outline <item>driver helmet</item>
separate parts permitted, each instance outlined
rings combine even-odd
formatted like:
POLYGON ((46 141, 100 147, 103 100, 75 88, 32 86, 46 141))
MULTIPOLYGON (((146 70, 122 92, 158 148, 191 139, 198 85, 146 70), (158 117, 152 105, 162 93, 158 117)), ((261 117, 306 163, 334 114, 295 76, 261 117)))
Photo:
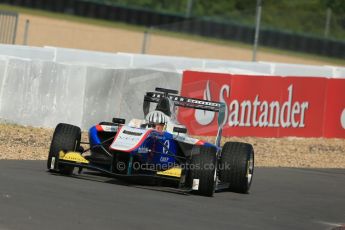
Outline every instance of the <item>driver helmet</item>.
POLYGON ((165 124, 171 120, 174 116, 174 104, 169 98, 165 97, 163 98, 161 98, 157 105, 155 110, 147 114, 146 118, 150 123, 159 124, 165 124))

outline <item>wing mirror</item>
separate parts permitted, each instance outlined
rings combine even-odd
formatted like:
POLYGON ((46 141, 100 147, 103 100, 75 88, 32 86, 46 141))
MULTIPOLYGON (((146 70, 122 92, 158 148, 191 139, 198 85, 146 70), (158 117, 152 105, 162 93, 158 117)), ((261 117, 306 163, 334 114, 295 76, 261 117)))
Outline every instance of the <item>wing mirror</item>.
POLYGON ((173 132, 180 133, 185 133, 183 134, 187 133, 187 129, 182 127, 174 127, 173 130, 173 132))
POLYGON ((112 121, 113 123, 120 124, 125 124, 125 119, 119 118, 113 118, 112 121))

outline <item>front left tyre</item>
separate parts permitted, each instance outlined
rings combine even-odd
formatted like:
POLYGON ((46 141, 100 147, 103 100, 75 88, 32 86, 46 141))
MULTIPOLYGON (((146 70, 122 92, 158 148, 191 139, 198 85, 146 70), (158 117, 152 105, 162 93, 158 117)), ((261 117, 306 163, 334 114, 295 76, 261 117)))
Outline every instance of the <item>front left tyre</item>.
POLYGON ((64 151, 65 153, 69 151, 76 151, 80 149, 81 131, 79 127, 63 123, 61 123, 56 126, 53 136, 48 156, 47 165, 48 170, 52 172, 58 172, 65 175, 69 175, 73 173, 74 166, 59 166, 58 164, 60 151, 64 151))
POLYGON ((206 196, 213 196, 215 190, 216 182, 216 161, 217 163, 216 151, 213 147, 198 146, 194 146, 192 150, 191 160, 189 165, 190 179, 190 183, 193 189, 195 194, 206 196))

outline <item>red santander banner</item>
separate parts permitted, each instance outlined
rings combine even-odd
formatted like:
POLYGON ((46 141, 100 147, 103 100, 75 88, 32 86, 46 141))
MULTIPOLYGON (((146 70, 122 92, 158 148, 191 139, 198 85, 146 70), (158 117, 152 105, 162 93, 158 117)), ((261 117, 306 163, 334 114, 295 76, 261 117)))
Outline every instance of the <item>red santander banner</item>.
MULTIPOLYGON (((287 136, 310 137, 338 137, 345 138, 345 85, 345 79, 340 79, 333 81, 325 78, 299 77, 257 76, 238 75, 185 71, 183 77, 181 95, 200 99, 224 102, 226 106, 226 118, 224 122, 223 136, 230 136, 282 137, 287 136), (331 99, 333 103, 326 103, 331 99), (343 119, 344 126, 343 128, 341 119, 343 119)), ((180 108, 178 118, 180 122, 186 125, 190 133, 194 135, 216 135, 217 129, 217 114, 209 111, 195 110, 180 108)))
POLYGON ((323 132, 324 137, 332 137, 345 138, 345 79, 329 79, 328 81, 326 95, 327 95, 325 103, 324 117, 323 124, 324 122, 323 132))

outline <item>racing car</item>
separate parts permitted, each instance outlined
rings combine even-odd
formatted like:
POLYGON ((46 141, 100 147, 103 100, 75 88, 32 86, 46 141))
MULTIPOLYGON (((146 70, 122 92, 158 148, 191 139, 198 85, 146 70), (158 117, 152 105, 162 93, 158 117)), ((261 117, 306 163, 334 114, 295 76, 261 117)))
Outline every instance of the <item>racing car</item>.
POLYGON ((123 118, 113 118, 111 122, 101 122, 89 128, 89 142, 81 142, 81 129, 75 125, 61 123, 56 126, 48 154, 47 167, 49 172, 65 175, 73 175, 74 169, 78 169, 78 174, 85 173, 84 169, 102 172, 100 174, 122 180, 128 180, 133 183, 149 182, 150 186, 164 187, 187 193, 193 193, 205 196, 213 196, 214 192, 220 190, 227 190, 240 193, 248 193, 252 182, 254 170, 254 150, 251 144, 239 142, 227 142, 221 147, 221 138, 225 115, 225 104, 218 102, 180 96, 176 90, 156 88, 154 92, 147 92, 144 98, 143 107, 144 119, 133 119, 127 123, 123 118), (210 111, 216 112, 218 116, 218 130, 215 143, 211 143, 189 136, 187 128, 178 122, 176 116, 178 107, 210 111), (81 146, 89 145, 86 149, 81 146))

